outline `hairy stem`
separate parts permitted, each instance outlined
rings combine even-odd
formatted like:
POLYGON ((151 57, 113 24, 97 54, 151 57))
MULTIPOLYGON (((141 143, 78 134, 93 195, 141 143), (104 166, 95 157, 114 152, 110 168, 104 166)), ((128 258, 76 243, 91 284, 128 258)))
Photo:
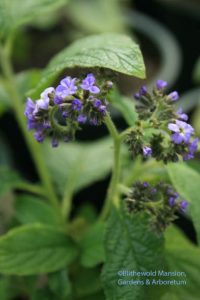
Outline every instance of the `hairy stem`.
POLYGON ((22 103, 18 94, 18 90, 16 85, 15 78, 9 56, 5 50, 1 45, 0 48, 0 60, 1 64, 2 72, 8 84, 8 90, 11 99, 14 112, 19 125, 29 150, 31 154, 43 185, 45 191, 45 195, 48 199, 51 204, 60 214, 60 210, 58 201, 51 182, 48 170, 45 164, 43 156, 41 152, 41 149, 39 145, 32 137, 28 131, 26 127, 26 123, 25 118, 23 114, 24 108, 22 103))
POLYGON ((120 173, 120 156, 121 140, 117 130, 108 113, 107 113, 105 117, 105 123, 113 139, 114 153, 114 159, 113 164, 112 175, 111 180, 109 185, 105 202, 102 211, 100 215, 100 219, 105 220, 109 212, 112 203, 113 203, 117 204, 118 198, 118 185, 120 173))

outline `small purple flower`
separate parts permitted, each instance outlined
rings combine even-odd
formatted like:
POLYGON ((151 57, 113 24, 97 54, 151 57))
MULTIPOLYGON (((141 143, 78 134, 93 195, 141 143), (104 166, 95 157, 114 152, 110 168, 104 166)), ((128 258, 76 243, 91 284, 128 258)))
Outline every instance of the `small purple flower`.
POLYGON ((97 99, 95 99, 93 103, 93 104, 95 108, 99 108, 101 106, 102 102, 101 100, 97 99))
POLYGON ((91 73, 89 74, 88 74, 86 78, 83 80, 81 85, 80 85, 83 90, 85 90, 89 91, 94 94, 98 94, 100 91, 100 89, 96 86, 94 84, 96 80, 93 74, 91 73))
POLYGON ((87 120, 87 116, 83 114, 80 114, 77 119, 78 123, 83 124, 85 124, 87 120))
POLYGON ((140 92, 138 92, 134 94, 134 98, 137 100, 141 99, 141 97, 146 95, 147 93, 147 87, 146 86, 142 86, 139 91, 140 92))
POLYGON ((111 81, 107 81, 106 84, 108 88, 112 88, 113 86, 113 82, 111 81))
POLYGON ((169 99, 173 101, 177 101, 179 99, 179 95, 177 91, 174 91, 172 92, 168 95, 169 99))
POLYGON ((148 182, 144 182, 143 185, 143 186, 147 188, 149 186, 148 182))
POLYGON ((183 114, 183 109, 181 108, 180 107, 176 113, 177 117, 181 120, 186 121, 188 120, 188 115, 184 113, 183 114))
POLYGON ((105 114, 106 110, 106 106, 104 105, 100 105, 99 110, 100 113, 105 114))
POLYGON ((141 87, 139 92, 140 96, 143 96, 147 94, 147 87, 145 86, 143 86, 141 87))
POLYGON ((31 119, 33 115, 33 113, 35 109, 35 104, 30 97, 29 99, 28 97, 26 104, 24 115, 29 119, 31 119))
POLYGON ((188 144, 188 148, 189 152, 185 153, 183 156, 183 160, 186 161, 194 158, 194 154, 197 150, 198 149, 198 145, 199 139, 197 138, 195 139, 190 143, 188 144))
POLYGON ((152 154, 152 149, 150 147, 146 146, 144 146, 143 149, 143 155, 146 157, 150 157, 152 154))
POLYGON ((77 78, 73 78, 73 79, 69 76, 67 76, 67 77, 62 80, 61 79, 60 85, 58 85, 55 91, 56 96, 54 101, 57 105, 61 103, 56 103, 57 102, 61 101, 61 97, 62 99, 70 95, 72 95, 76 93, 77 89, 76 85, 75 87, 76 79, 77 78))
POLYGON ((160 90, 161 90, 167 87, 168 83, 166 81, 162 80, 158 79, 160 80, 157 80, 156 85, 157 89, 160 90))
POLYGON ((180 203, 180 206, 181 210, 185 211, 186 210, 188 206, 188 202, 186 200, 182 200, 180 203))
POLYGON ((141 96, 139 92, 138 92, 134 94, 134 98, 137 100, 140 100, 141 96))
POLYGON ((194 152, 196 152, 198 148, 198 145, 199 139, 198 138, 194 139, 190 144, 189 142, 188 148, 190 152, 190 153, 194 154, 194 152))
POLYGON ((40 143, 43 142, 45 137, 43 131, 39 130, 34 133, 34 137, 36 140, 37 141, 40 143))
POLYGON ((74 99, 72 102, 72 110, 76 111, 80 111, 82 108, 82 102, 78 99, 74 99))
POLYGON ((69 115, 70 114, 66 111, 63 111, 62 114, 63 118, 67 118, 69 115))
POLYGON ((174 197, 170 197, 169 199, 169 203, 170 207, 173 207, 175 203, 175 199, 176 200, 174 197))
POLYGON ((90 118, 90 124, 96 126, 97 126, 98 122, 96 118, 92 118, 91 120, 90 118))
POLYGON ((188 143, 191 135, 195 132, 194 131, 193 127, 185 122, 178 120, 176 120, 176 124, 170 123, 168 125, 168 129, 175 133, 171 136, 172 140, 175 144, 179 144, 183 142, 188 143))

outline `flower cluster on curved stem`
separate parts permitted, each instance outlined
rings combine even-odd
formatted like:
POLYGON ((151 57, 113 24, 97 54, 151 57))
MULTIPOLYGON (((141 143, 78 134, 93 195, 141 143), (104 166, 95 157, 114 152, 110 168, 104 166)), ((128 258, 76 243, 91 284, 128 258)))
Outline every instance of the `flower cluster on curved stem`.
POLYGON ((39 99, 35 101, 29 98, 26 103, 26 107, 24 113, 27 118, 27 126, 29 130, 35 130, 34 135, 35 139, 39 142, 43 142, 46 136, 52 136, 52 146, 57 148, 60 138, 67 142, 74 139, 75 134, 82 124, 88 123, 95 126, 102 124, 106 113, 108 103, 105 98, 106 94, 112 86, 112 82, 108 81, 104 82, 97 86, 96 79, 92 73, 90 73, 82 80, 68 76, 61 80, 57 88, 49 87, 42 92, 39 99))

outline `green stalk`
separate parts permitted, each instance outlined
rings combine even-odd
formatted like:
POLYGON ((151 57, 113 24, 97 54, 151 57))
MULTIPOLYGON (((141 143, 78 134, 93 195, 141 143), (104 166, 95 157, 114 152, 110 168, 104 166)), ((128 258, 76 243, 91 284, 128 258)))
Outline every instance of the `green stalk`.
POLYGON ((26 142, 33 159, 44 188, 46 196, 51 204, 57 211, 60 214, 59 204, 50 179, 49 173, 44 161, 43 155, 42 155, 40 146, 32 137, 28 131, 26 126, 26 122, 25 118, 23 114, 24 108, 19 96, 14 74, 10 60, 10 58, 8 54, 2 46, 0 46, 0 57, 2 72, 8 84, 8 92, 9 92, 15 114, 17 120, 26 142))
POLYGON ((113 202, 116 206, 118 203, 118 185, 120 173, 120 156, 121 140, 117 130, 108 113, 107 113, 105 117, 105 123, 113 139, 114 153, 114 159, 113 164, 112 175, 107 194, 104 206, 100 215, 100 219, 102 220, 106 219, 107 216, 109 212, 110 208, 113 202))

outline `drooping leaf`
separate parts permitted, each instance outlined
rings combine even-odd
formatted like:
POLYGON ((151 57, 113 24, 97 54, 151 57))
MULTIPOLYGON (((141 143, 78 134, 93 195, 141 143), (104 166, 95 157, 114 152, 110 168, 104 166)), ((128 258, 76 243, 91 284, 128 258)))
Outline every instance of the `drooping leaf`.
POLYGON ((46 14, 52 11, 57 9, 63 5, 68 1, 64 0, 56 0, 58 1, 50 0, 27 0, 23 2, 19 2, 18 0, 0 0, 0 26, 1 30, 0 33, 0 37, 8 35, 11 32, 22 25, 29 24, 37 17, 40 15, 46 14))
POLYGON ((171 181, 179 194, 187 200, 189 201, 189 210, 196 230, 198 241, 200 241, 200 217, 199 219, 200 213, 200 195, 199 190, 200 174, 185 164, 184 164, 178 163, 180 164, 170 164, 167 166, 167 170, 169 174, 171 181))
POLYGON ((93 267, 100 263, 104 261, 105 257, 103 241, 104 235, 104 224, 102 223, 97 223, 91 227, 90 228, 83 237, 80 242, 80 247, 81 251, 80 258, 80 263, 85 267, 93 267))
POLYGON ((112 165, 112 141, 109 139, 103 139, 96 142, 88 143, 73 143, 65 144, 63 143, 59 145, 58 149, 52 149, 48 142, 43 144, 44 156, 45 160, 48 167, 52 176, 60 191, 63 192, 66 182, 70 180, 70 185, 74 185, 74 189, 79 190, 84 187, 85 187, 93 182, 100 180, 106 176, 110 172, 112 165))
POLYGON ((77 248, 74 242, 60 230, 49 226, 38 224, 33 224, 31 225, 25 225, 10 231, 7 234, 0 238, 0 272, 4 274, 23 275, 29 275, 46 273, 58 270, 64 267, 73 261, 77 255, 77 248))
POLYGON ((200 268, 200 259, 199 261, 200 253, 200 249, 194 245, 182 234, 180 230, 173 226, 172 226, 167 229, 166 234, 166 259, 168 263, 169 271, 174 272, 174 271, 181 272, 185 272, 185 276, 173 277, 173 279, 180 280, 186 280, 186 285, 176 285, 166 288, 170 292, 171 292, 175 295, 175 299, 188 300, 188 299, 193 300, 199 300, 200 268))
POLYGON ((94 68, 94 67, 111 69, 111 70, 132 76, 143 78, 145 77, 145 69, 142 55, 139 47, 131 38, 121 34, 103 34, 86 37, 76 41, 71 45, 63 50, 52 59, 42 74, 42 79, 33 91, 28 94, 35 98, 49 83, 59 76, 61 72, 68 68, 80 67, 85 68, 94 68))
POLYGON ((20 195, 22 196, 18 196, 15 200, 15 215, 18 220, 23 224, 38 223, 50 225, 59 227, 62 223, 54 210, 49 204, 38 198, 33 196, 27 195, 20 195))
POLYGON ((120 271, 125 270, 129 271, 133 270, 137 271, 154 270, 162 268, 164 263, 162 254, 163 248, 163 240, 162 236, 159 236, 152 232, 149 226, 148 218, 144 215, 139 214, 135 214, 131 217, 124 213, 120 216, 119 212, 113 209, 112 213, 108 221, 107 232, 106 230, 105 240, 106 262, 103 269, 102 278, 105 293, 108 299, 117 299, 136 300, 145 299, 145 286, 139 284, 134 286, 120 284, 121 281, 126 280, 144 280, 144 276, 143 278, 136 276, 126 276, 125 278, 119 274, 120 271))

